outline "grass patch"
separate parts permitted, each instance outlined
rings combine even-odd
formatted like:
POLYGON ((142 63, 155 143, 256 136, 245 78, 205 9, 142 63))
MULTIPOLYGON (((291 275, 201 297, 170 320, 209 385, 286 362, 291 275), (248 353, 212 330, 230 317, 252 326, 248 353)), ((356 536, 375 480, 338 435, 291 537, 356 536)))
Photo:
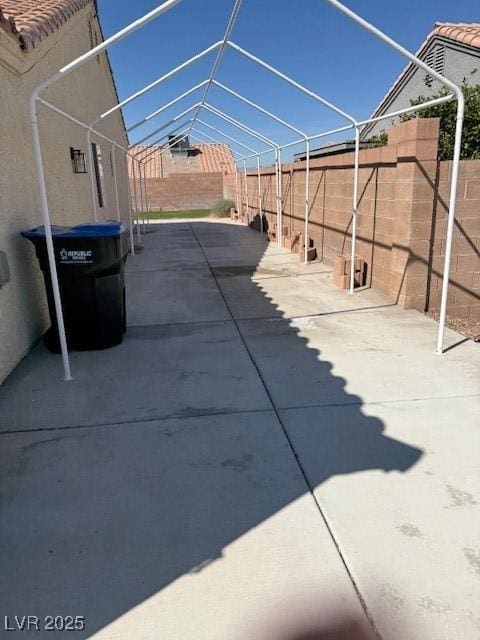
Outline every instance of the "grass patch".
POLYGON ((150 211, 141 213, 135 215, 141 218, 145 217, 146 219, 155 220, 178 219, 201 218, 209 217, 213 214, 211 210, 200 209, 200 210, 165 211, 150 211))

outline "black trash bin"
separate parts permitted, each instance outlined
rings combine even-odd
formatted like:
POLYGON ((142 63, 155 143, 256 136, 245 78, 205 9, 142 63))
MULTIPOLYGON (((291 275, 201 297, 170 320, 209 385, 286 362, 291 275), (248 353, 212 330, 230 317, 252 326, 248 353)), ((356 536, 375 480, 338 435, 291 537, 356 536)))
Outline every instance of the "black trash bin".
MULTIPOLYGON (((52 232, 68 348, 77 350, 104 349, 121 343, 126 329, 125 290, 125 265, 128 249, 126 229, 122 223, 113 221, 98 223, 83 224, 72 227, 52 226, 52 232)), ((51 326, 44 336, 45 345, 51 352, 60 353, 60 346, 44 226, 21 233, 34 244, 37 257, 44 275, 51 322, 51 326)))

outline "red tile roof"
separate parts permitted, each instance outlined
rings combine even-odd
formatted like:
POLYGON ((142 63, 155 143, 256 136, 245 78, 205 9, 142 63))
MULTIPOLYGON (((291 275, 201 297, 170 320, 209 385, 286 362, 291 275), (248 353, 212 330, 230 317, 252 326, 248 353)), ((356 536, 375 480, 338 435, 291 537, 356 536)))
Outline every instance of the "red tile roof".
POLYGON ((138 160, 145 156, 151 159, 146 166, 146 177, 151 178, 156 178, 167 177, 173 173, 218 172, 224 174, 230 174, 235 172, 235 165, 232 153, 230 148, 227 144, 215 143, 209 144, 191 144, 189 148, 200 150, 199 154, 188 158, 184 157, 173 158, 168 151, 160 155, 160 151, 165 147, 157 145, 158 153, 151 153, 154 149, 148 146, 140 145, 131 148, 131 153, 135 154, 139 152, 138 160))
POLYGON ((213 143, 211 144, 196 144, 191 146, 200 150, 200 156, 202 164, 202 170, 206 172, 220 172, 224 174, 235 173, 235 166, 233 156, 230 148, 228 145, 219 143, 213 143))
POLYGON ((443 23, 437 22, 431 35, 438 35, 473 47, 480 48, 480 23, 443 23))
POLYGON ((26 50, 34 48, 35 44, 58 29, 76 13, 88 5, 94 2, 94 0, 0 0, 0 27, 17 38, 21 47, 26 50))

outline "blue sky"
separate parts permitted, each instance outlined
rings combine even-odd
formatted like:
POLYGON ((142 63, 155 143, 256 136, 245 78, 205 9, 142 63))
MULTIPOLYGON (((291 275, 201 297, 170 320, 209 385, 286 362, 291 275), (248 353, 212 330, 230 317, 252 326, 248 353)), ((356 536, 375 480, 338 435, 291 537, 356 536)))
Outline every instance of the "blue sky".
MULTIPOLYGON (((322 0, 244 0, 232 37, 233 41, 357 117, 367 117, 404 66, 404 59, 322 0)), ((184 0, 180 4, 111 49, 109 51, 121 100, 221 38, 233 5, 233 0, 184 0)), ((343 125, 343 119, 229 49, 224 58, 216 79, 310 134, 343 125)), ((435 21, 480 22, 479 0, 404 0, 400 3, 389 0, 346 0, 348 6, 414 52, 430 32, 435 21)), ((124 109, 128 126, 208 77, 214 58, 212 53, 124 109)), ((296 138, 294 133, 215 87, 209 94, 208 102, 282 144, 296 138)), ((97 0, 105 38, 158 5, 158 0, 97 0)), ((156 120, 132 133, 132 141, 136 141, 194 103, 201 94, 199 90, 159 116, 156 120)), ((202 119, 258 150, 266 147, 211 115, 204 113, 202 119)))

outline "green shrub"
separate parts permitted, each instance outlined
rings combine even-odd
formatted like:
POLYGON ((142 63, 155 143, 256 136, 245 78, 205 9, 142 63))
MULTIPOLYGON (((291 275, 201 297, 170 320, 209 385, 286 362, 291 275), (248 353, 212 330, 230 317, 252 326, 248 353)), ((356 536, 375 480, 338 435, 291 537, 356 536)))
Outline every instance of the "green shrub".
POLYGON ((388 144, 388 134, 385 130, 381 130, 380 134, 371 136, 370 138, 365 141, 371 144, 371 145, 375 147, 379 147, 384 146, 388 144))
MULTIPOLYGON (((461 159, 480 159, 480 84, 471 86, 464 80, 462 88, 465 100, 465 114, 462 138, 461 159)), ((429 107, 403 115, 400 120, 403 122, 415 118, 431 118, 440 117, 439 149, 438 156, 440 160, 452 160, 455 134, 457 103, 455 99, 450 101, 429 107)), ((445 96, 451 93, 443 87, 438 93, 427 97, 422 95, 410 101, 411 106, 416 106, 430 100, 445 96)), ((383 129, 379 135, 370 137, 367 141, 381 147, 388 143, 388 133, 383 129)))
MULTIPOLYGON (((462 139, 461 159, 480 159, 480 84, 470 87, 465 80, 462 87, 465 100, 465 114, 462 139)), ((453 158, 457 104, 456 99, 451 101, 428 107, 420 111, 403 116, 402 121, 417 117, 423 118, 434 117, 440 117, 439 154, 440 161, 453 158)), ((411 105, 415 106, 432 99, 446 95, 451 92, 442 88, 437 94, 427 97, 421 96, 411 101, 411 105)))
POLYGON ((228 199, 222 199, 215 204, 212 209, 212 214, 217 217, 223 217, 228 216, 231 208, 235 208, 235 204, 232 200, 228 199))

